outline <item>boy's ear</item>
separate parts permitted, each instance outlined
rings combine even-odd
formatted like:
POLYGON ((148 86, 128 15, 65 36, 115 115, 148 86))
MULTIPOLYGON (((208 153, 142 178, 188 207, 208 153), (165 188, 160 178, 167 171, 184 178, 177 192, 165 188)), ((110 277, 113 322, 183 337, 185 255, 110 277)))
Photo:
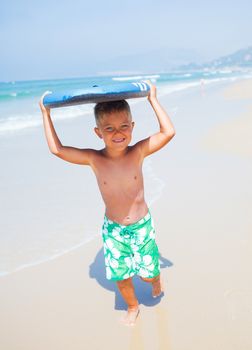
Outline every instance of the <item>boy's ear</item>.
POLYGON ((103 138, 101 133, 98 127, 95 127, 94 130, 97 136, 102 139, 103 138))
POLYGON ((134 128, 135 124, 134 120, 133 122, 132 120, 132 130, 134 128))

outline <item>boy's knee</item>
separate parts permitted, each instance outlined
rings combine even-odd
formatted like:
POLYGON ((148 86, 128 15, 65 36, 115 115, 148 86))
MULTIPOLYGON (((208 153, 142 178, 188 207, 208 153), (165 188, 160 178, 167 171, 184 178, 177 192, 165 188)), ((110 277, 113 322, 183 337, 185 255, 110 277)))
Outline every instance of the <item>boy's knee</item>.
POLYGON ((118 286, 118 287, 123 288, 128 286, 131 282, 132 278, 126 278, 128 279, 120 280, 116 281, 116 282, 118 286))

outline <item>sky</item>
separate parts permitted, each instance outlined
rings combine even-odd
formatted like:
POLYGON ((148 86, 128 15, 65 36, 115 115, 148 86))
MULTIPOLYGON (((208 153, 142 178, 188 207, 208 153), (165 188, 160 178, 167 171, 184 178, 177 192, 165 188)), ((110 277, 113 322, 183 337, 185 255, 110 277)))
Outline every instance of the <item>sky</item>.
MULTIPOLYGON (((74 77, 103 73, 114 71, 115 62, 120 63, 121 58, 142 55, 152 59, 151 52, 156 51, 160 55, 167 49, 186 53, 194 54, 196 60, 210 60, 252 45, 252 23, 251 19, 252 7, 252 0, 213 0, 209 1, 191 0, 128 0, 124 2, 119 0, 90 0, 57 1, 49 0, 2 0, 0 7, 0 31, 1 59, 0 81, 74 77)), ((143 68, 145 63, 143 58, 143 68)))

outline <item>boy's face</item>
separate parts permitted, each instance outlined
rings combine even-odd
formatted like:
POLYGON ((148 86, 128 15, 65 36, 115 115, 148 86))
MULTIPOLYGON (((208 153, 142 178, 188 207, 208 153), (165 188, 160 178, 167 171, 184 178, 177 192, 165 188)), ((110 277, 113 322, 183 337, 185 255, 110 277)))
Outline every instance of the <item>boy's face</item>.
POLYGON ((118 112, 108 114, 104 114, 102 118, 100 118, 99 122, 95 130, 96 134, 102 139, 107 147, 115 149, 122 149, 126 148, 129 144, 131 140, 132 136, 132 131, 134 126, 134 122, 132 122, 131 117, 126 110, 118 112))

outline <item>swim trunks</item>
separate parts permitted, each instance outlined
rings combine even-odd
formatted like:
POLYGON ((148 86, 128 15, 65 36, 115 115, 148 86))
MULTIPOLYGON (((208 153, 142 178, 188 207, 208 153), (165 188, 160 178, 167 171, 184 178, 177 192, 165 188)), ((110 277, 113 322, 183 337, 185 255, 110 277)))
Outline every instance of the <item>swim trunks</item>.
POLYGON ((149 211, 146 216, 135 223, 126 226, 112 221, 105 216, 102 230, 102 234, 104 245, 104 249, 106 272, 107 279, 112 280, 123 280, 137 274, 138 275, 145 278, 152 278, 158 276, 160 272, 159 255, 158 248, 155 239, 155 231, 152 218, 149 211))

